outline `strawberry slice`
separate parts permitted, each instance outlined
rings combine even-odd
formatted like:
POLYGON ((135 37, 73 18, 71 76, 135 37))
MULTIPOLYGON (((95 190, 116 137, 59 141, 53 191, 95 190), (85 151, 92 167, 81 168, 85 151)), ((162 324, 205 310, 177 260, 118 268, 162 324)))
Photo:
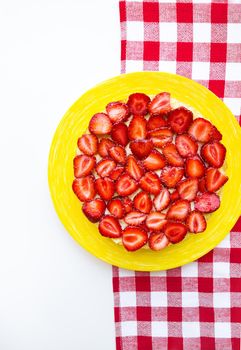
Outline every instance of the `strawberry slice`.
POLYGON ((149 131, 163 127, 167 126, 167 122, 163 117, 162 115, 152 115, 149 119, 147 123, 147 130, 149 131))
POLYGON ((118 178, 118 179, 116 183, 116 192, 121 196, 128 196, 135 192, 137 190, 138 186, 138 185, 136 182, 129 174, 125 173, 118 178))
POLYGON ((131 176, 136 180, 139 181, 142 176, 144 172, 142 167, 141 166, 134 157, 130 155, 129 157, 128 155, 126 169, 127 173, 131 176))
POLYGON ((177 201, 180 197, 179 198, 179 194, 177 190, 174 190, 170 195, 170 201, 173 202, 177 201))
POLYGON ((186 222, 188 229, 191 233, 199 233, 205 231, 207 224, 205 218, 203 214, 197 211, 192 211, 189 215, 186 222))
POLYGON ((196 178, 200 178, 204 176, 205 172, 205 167, 203 163, 199 157, 197 156, 193 157, 191 157, 186 160, 185 167, 185 172, 187 177, 196 178))
POLYGON ((187 228, 184 224, 175 222, 168 222, 165 227, 164 230, 165 235, 166 235, 170 242, 174 243, 174 244, 179 242, 183 240, 187 233, 187 228))
POLYGON ((111 172, 109 177, 113 180, 116 181, 123 172, 125 168, 123 167, 125 166, 118 166, 111 171, 113 172, 111 172))
POLYGON ((112 198, 115 191, 115 188, 113 180, 112 181, 109 177, 105 177, 103 178, 99 178, 95 180, 95 185, 97 193, 99 194, 101 198, 105 200, 109 200, 112 198))
POLYGON ((166 161, 164 156, 159 152, 157 150, 153 150, 143 162, 144 167, 149 170, 153 170, 153 171, 161 169, 166 165, 166 161))
POLYGON ((72 186, 72 188, 74 192, 80 201, 88 201, 93 200, 96 194, 96 192, 94 184, 94 177, 92 176, 88 176, 80 178, 74 180, 72 186))
POLYGON ((127 226, 123 231, 122 238, 122 242, 127 251, 135 251, 139 249, 144 246, 147 242, 148 241, 148 237, 147 232, 139 227, 131 226, 127 226))
POLYGON ((183 221, 183 223, 186 219, 191 210, 190 203, 186 200, 178 200, 171 205, 168 211, 166 216, 168 220, 183 221))
POLYGON ((158 212, 152 212, 147 216, 146 221, 146 225, 148 228, 149 229, 155 231, 159 231, 163 229, 167 222, 165 214, 158 212))
POLYGON ((122 200, 123 206, 124 204, 125 212, 128 213, 131 211, 132 211, 133 207, 133 203, 131 199, 128 197, 124 197, 122 200))
POLYGON ((128 118, 129 114, 129 109, 127 105, 121 102, 117 101, 118 102, 113 102, 109 103, 106 107, 106 110, 107 114, 112 122, 113 123, 119 123, 126 120, 128 118))
POLYGON ((127 163, 126 162, 126 153, 125 149, 121 146, 112 146, 108 151, 109 155, 112 159, 118 163, 123 164, 127 163))
POLYGON ((165 166, 162 170, 160 177, 161 181, 165 186, 169 188, 173 188, 177 186, 176 185, 182 178, 184 174, 184 169, 181 167, 179 167, 165 166))
POLYGON ((208 170, 207 168, 205 180, 206 186, 207 191, 211 192, 215 192, 221 188, 228 180, 228 177, 220 172, 218 169, 214 168, 209 168, 208 170))
POLYGON ((112 123, 108 115, 104 113, 96 113, 91 119, 89 123, 89 130, 92 134, 99 135, 109 134, 112 128, 112 123))
POLYGON ((128 135, 130 140, 144 139, 146 138, 147 130, 146 131, 147 126, 147 122, 145 118, 141 116, 135 115, 132 119, 129 125, 128 130, 128 135))
POLYGON ((214 193, 209 192, 205 192, 200 195, 196 197, 195 202, 195 209, 201 212, 206 213, 210 213, 215 211, 219 208, 220 204, 220 199, 218 195, 214 193))
POLYGON ((195 118, 188 131, 188 135, 189 134, 196 140, 200 142, 206 143, 207 142, 211 139, 212 135, 212 131, 213 127, 211 123, 207 120, 202 118, 195 118))
POLYGON ((115 143, 111 140, 107 138, 102 138, 100 141, 99 145, 98 146, 98 153, 102 158, 107 157, 109 153, 108 154, 109 149, 115 145, 115 143))
POLYGON ((193 114, 191 111, 184 107, 180 107, 171 111, 168 115, 168 122, 171 128, 175 133, 180 134, 187 132, 190 126, 193 121, 193 114))
POLYGON ((137 226, 138 226, 145 221, 146 217, 146 214, 137 211, 134 211, 127 213, 124 219, 124 220, 128 225, 137 226))
POLYGON ((98 138, 93 134, 83 134, 78 140, 77 144, 80 151, 87 155, 91 156, 97 153, 98 143, 98 138))
POLYGON ((111 132, 111 138, 118 144, 124 147, 128 144, 129 140, 128 139, 128 128, 126 124, 124 123, 120 123, 113 125, 111 132))
POLYGON ((173 136, 173 132, 169 129, 171 128, 159 128, 147 132, 147 138, 151 140, 152 140, 153 143, 155 147, 161 148, 162 147, 166 144, 172 142, 173 136))
POLYGON ((226 149, 224 145, 217 141, 214 141, 214 142, 206 144, 201 148, 201 155, 204 160, 210 165, 213 167, 218 168, 219 168, 223 165, 226 155, 226 149))
POLYGON ((98 226, 99 231, 103 236, 111 238, 118 238, 122 236, 122 229, 120 224, 118 220, 114 217, 110 215, 106 215, 100 220, 99 227, 98 226))
POLYGON ((131 113, 131 114, 135 115, 142 116, 146 115, 148 112, 148 105, 150 101, 150 97, 143 93, 134 93, 129 96, 127 104, 131 113))
POLYGON ((197 194, 198 190, 198 179, 194 178, 190 178, 180 182, 177 184, 177 188, 180 198, 185 200, 192 201, 194 200, 197 194))
POLYGON ((155 251, 159 251, 163 249, 168 246, 169 242, 168 238, 163 234, 165 233, 159 232, 152 232, 149 237, 148 242, 150 249, 151 249, 155 251))
POLYGON ((156 114, 165 113, 171 110, 170 99, 170 93, 166 92, 163 92, 158 94, 153 98, 148 107, 150 113, 152 114, 156 114))
POLYGON ((221 141, 222 139, 222 135, 218 129, 213 125, 212 128, 212 130, 211 139, 209 140, 214 141, 221 141))
POLYGON ((157 211, 161 211, 167 208, 170 202, 170 194, 168 190, 169 189, 164 188, 162 189, 161 189, 160 193, 155 197, 153 202, 155 207, 157 211))
POLYGON ((169 164, 175 166, 180 167, 184 165, 184 163, 183 159, 178 152, 176 147, 174 144, 170 143, 170 144, 165 145, 162 150, 163 153, 166 159, 169 164))
POLYGON ((206 185, 206 181, 204 176, 203 178, 199 179, 198 188, 199 192, 203 192, 202 193, 207 191, 206 185))
POLYGON ((83 155, 78 155, 74 158, 73 162, 74 166, 74 176, 77 178, 83 177, 88 175, 91 174, 91 173, 95 166, 96 160, 96 158, 91 156, 83 155))
POLYGON ((186 134, 176 135, 176 139, 175 141, 177 149, 180 155, 185 158, 189 157, 194 156, 197 154, 198 149, 198 145, 197 143, 190 135, 186 134))
POLYGON ((152 202, 150 197, 148 194, 148 193, 141 191, 135 196, 134 201, 134 207, 139 211, 143 213, 147 214, 151 211, 152 207, 152 202))
POLYGON ((153 148, 153 144, 151 140, 135 140, 130 143, 130 148, 133 154, 139 159, 144 159, 149 155, 153 148))
POLYGON ((107 207, 107 208, 111 214, 115 217, 119 219, 122 219, 124 217, 125 213, 125 209, 121 199, 119 198, 114 198, 108 202, 107 207))
POLYGON ((140 186, 142 190, 147 192, 153 194, 157 195, 160 191, 162 187, 159 177, 153 172, 147 172, 140 180, 140 186))
POLYGON ((97 172, 99 176, 104 177, 109 176, 113 170, 116 166, 116 163, 111 159, 103 159, 97 163, 96 168, 96 172, 97 172))
POLYGON ((84 203, 83 207, 82 208, 83 212, 88 219, 90 221, 94 223, 98 222, 104 214, 105 213, 106 205, 104 201, 102 199, 98 198, 84 203))

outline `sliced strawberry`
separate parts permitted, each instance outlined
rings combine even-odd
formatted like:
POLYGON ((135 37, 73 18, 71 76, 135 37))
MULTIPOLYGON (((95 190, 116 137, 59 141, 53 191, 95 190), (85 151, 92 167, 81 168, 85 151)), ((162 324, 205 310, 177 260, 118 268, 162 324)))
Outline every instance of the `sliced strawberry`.
POLYGON ((175 222, 168 222, 165 227, 164 230, 165 235, 166 235, 170 242, 174 243, 174 244, 179 242, 183 240, 187 233, 187 228, 184 224, 175 222))
POLYGON ((77 155, 74 159, 73 163, 74 165, 74 176, 77 178, 83 177, 88 175, 91 174, 91 173, 95 166, 96 160, 96 158, 91 156, 83 155, 77 155))
POLYGON ((197 194, 198 190, 198 179, 194 178, 191 178, 184 180, 179 183, 178 182, 177 188, 180 198, 183 199, 190 201, 193 201, 195 198, 197 194))
POLYGON ((208 120, 201 118, 195 118, 188 131, 189 134, 196 140, 200 142, 206 143, 207 142, 211 139, 212 135, 212 130, 213 126, 212 125, 208 120))
POLYGON ((131 199, 128 197, 124 197, 122 200, 123 206, 124 204, 125 212, 128 213, 131 211, 132 211, 133 207, 133 203, 131 199))
POLYGON ((166 237, 164 233, 160 232, 152 232, 149 237, 148 242, 150 249, 154 250, 155 251, 159 251, 163 249, 168 246, 169 242, 168 238, 166 237))
POLYGON ((125 213, 125 209, 121 199, 119 198, 114 198, 108 202, 107 207, 107 208, 111 214, 112 215, 117 218, 120 219, 122 219, 124 217, 125 213))
POLYGON ((170 144, 165 145, 162 150, 163 153, 166 159, 169 164, 175 166, 180 167, 184 165, 184 163, 183 159, 178 152, 176 147, 174 144, 170 143, 170 144))
POLYGON ((111 138, 118 144, 124 147, 128 144, 129 140, 128 139, 128 128, 126 124, 124 123, 120 123, 113 125, 111 132, 111 138))
POLYGON ((96 172, 97 172, 99 176, 104 177, 109 176, 113 170, 116 166, 116 163, 111 159, 103 159, 97 163, 96 168, 96 172))
POLYGON ((205 172, 205 167, 203 163, 199 157, 198 156, 194 156, 187 159, 185 165, 185 172, 187 177, 198 178, 200 178, 204 176, 205 172))
POLYGON ((92 176, 88 176, 80 178, 74 180, 72 186, 72 188, 74 192, 80 201, 88 201, 93 200, 96 194, 96 192, 94 184, 94 177, 92 176))
POLYGON ((134 93, 129 96, 127 104, 131 113, 131 114, 136 115, 143 116, 147 114, 148 112, 148 105, 150 101, 150 97, 143 93, 134 93))
POLYGON ((88 219, 90 221, 94 223, 99 221, 100 219, 104 214, 106 208, 106 204, 105 203, 102 199, 98 198, 93 200, 85 202, 82 208, 83 212, 88 219))
POLYGON ((184 174, 184 168, 180 167, 165 166, 162 170, 160 177, 161 181, 166 187, 170 188, 174 188, 176 185, 182 178, 184 174))
POLYGON ((113 180, 116 181, 123 172, 125 168, 123 167, 125 166, 118 166, 111 171, 113 172, 111 172, 109 177, 113 180))
POLYGON ((195 202, 195 209, 201 212, 206 213, 210 213, 215 211, 219 208, 220 204, 220 199, 218 195, 214 193, 209 192, 205 192, 200 195, 196 197, 195 202))
POLYGON ((148 193, 140 191, 135 197, 134 200, 134 207, 141 212, 146 214, 150 212, 152 208, 152 201, 148 193))
POLYGON ((162 188, 159 194, 155 197, 153 202, 155 207, 157 211, 161 211, 167 208, 170 202, 170 194, 167 188, 162 188))
POLYGON ((109 134, 112 128, 112 123, 110 119, 107 114, 103 113, 96 113, 91 119, 89 123, 89 131, 93 134, 100 135, 109 134))
POLYGON ((146 221, 146 225, 148 228, 149 229, 155 231, 159 231, 163 229, 167 222, 165 214, 158 212, 152 212, 147 216, 146 221))
POLYGON ((170 195, 170 201, 173 202, 177 201, 180 197, 179 198, 179 194, 177 190, 174 190, 170 195))
POLYGON ((128 225, 137 226, 138 226, 145 221, 146 217, 146 214, 137 211, 134 211, 127 213, 124 219, 124 220, 128 225))
POLYGON ((118 102, 113 102, 109 103, 106 107, 106 110, 107 114, 112 122, 113 123, 119 123, 126 120, 128 118, 129 114, 129 109, 127 105, 121 102, 117 101, 118 102))
POLYGON ((120 224, 118 220, 114 217, 110 215, 106 215, 100 220, 99 227, 98 226, 99 231, 103 236, 111 238, 118 238, 122 236, 122 229, 120 224))
POLYGON ((107 138, 102 138, 100 141, 99 145, 98 146, 98 153, 101 157, 105 158, 103 157, 108 157, 108 150, 116 144, 111 140, 107 138))
POLYGON ((228 180, 228 177, 220 172, 218 169, 214 168, 208 168, 206 172, 206 176, 205 180, 207 191, 211 192, 215 192, 221 188, 228 180))
POLYGON ((153 98, 148 107, 150 113, 152 114, 156 114, 165 113, 171 110, 170 99, 170 93, 166 92, 163 92, 158 94, 153 98))
POLYGON ((77 143, 79 150, 83 152, 85 154, 91 156, 97 153, 98 143, 98 138, 93 134, 84 134, 79 138, 77 143))
POLYGON ((117 163, 124 164, 126 163, 126 153, 125 149, 121 146, 114 146, 110 148, 108 152, 109 152, 109 156, 117 162, 117 163))
POLYGON ((199 233, 205 231, 207 224, 205 218, 203 214, 197 211, 192 211, 189 215, 186 222, 188 229, 191 233, 199 233))
POLYGON ((146 138, 147 130, 146 131, 147 126, 147 122, 145 118, 141 116, 135 115, 134 115, 129 125, 128 130, 128 135, 130 140, 144 139, 146 138))
POLYGON ((162 115, 151 115, 147 123, 147 130, 149 131, 163 127, 167 126, 167 122, 162 115))
POLYGON ((206 185, 206 181, 204 176, 203 178, 199 179, 198 188, 199 192, 203 192, 202 193, 207 191, 206 185))
POLYGON ((153 172, 147 172, 140 180, 140 186, 142 190, 147 192, 153 194, 157 195, 160 191, 162 187, 159 177, 153 172))
POLYGON ((168 122, 171 128, 174 132, 178 134, 182 134, 186 132, 190 126, 193 120, 193 114, 191 111, 184 107, 179 107, 169 112, 168 117, 168 122))
POLYGON ((186 219, 191 210, 190 203, 186 200, 178 200, 171 205, 168 211, 166 216, 168 220, 183 221, 183 223, 186 219))
POLYGON ((222 139, 222 135, 218 129, 213 125, 212 128, 211 141, 221 141, 222 139))
POLYGON ((121 196, 128 196, 135 192, 137 190, 138 186, 138 185, 136 182, 129 174, 125 173, 118 178, 118 179, 116 183, 116 192, 121 196))
POLYGON ((127 251, 135 251, 139 249, 144 246, 147 242, 148 240, 148 236, 146 231, 138 227, 132 226, 127 226, 123 231, 122 238, 122 242, 127 251))
POLYGON ((226 149, 224 145, 217 141, 214 141, 214 142, 206 144, 202 147, 201 151, 201 155, 204 160, 213 167, 218 168, 219 168, 223 165, 226 155, 226 149))
POLYGON ((157 150, 153 150, 143 162, 144 167, 149 170, 153 170, 153 171, 161 169, 166 165, 166 161, 164 156, 159 152, 157 150))
POLYGON ((153 148, 153 144, 151 140, 135 140, 130 143, 130 148, 133 154, 139 159, 144 159, 149 155, 153 148))
POLYGON ((147 138, 151 140, 152 140, 153 143, 155 147, 161 148, 162 147, 168 143, 172 142, 173 136, 173 132, 169 129, 171 128, 159 128, 147 132, 147 138))
POLYGON ((176 135, 176 139, 175 141, 177 149, 180 155, 185 158, 188 157, 195 156, 197 153, 198 149, 198 145, 197 143, 190 135, 186 134, 176 135))
POLYGON ((97 193, 99 194, 101 198, 105 200, 109 200, 112 198, 115 191, 115 188, 113 180, 112 181, 109 177, 105 177, 103 178, 99 178, 95 180, 95 185, 97 193))
POLYGON ((142 176, 144 172, 143 169, 136 159, 136 158, 130 155, 127 159, 126 170, 128 174, 136 180, 139 181, 142 176))

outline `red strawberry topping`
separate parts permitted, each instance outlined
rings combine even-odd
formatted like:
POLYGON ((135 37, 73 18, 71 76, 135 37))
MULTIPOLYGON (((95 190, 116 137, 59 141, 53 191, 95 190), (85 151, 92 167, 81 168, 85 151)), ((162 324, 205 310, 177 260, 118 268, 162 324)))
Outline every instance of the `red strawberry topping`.
POLYGON ((208 120, 201 118, 195 118, 188 131, 189 134, 196 140, 200 142, 206 143, 207 142, 211 139, 212 135, 212 130, 213 126, 212 125, 208 120))
POLYGON ((130 144, 130 148, 133 154, 134 155, 139 159, 141 160, 146 158, 149 155, 153 148, 153 144, 151 140, 146 140, 146 139, 144 140, 136 140, 131 142, 130 144))
POLYGON ((141 164, 139 164, 135 157, 134 157, 130 155, 127 159, 126 170, 128 174, 136 180, 139 181, 142 176, 144 172, 142 167, 141 164))
POLYGON ((97 172, 99 176, 104 177, 109 176, 113 170, 116 166, 116 163, 111 159, 103 159, 97 163, 96 168, 96 172, 97 172))
POLYGON ((186 160, 185 167, 186 176, 188 177, 195 178, 200 178, 204 176, 205 172, 205 167, 203 163, 199 157, 197 156, 193 157, 191 157, 186 160))
POLYGON ((77 178, 83 177, 88 175, 91 174, 91 173, 95 166, 96 161, 95 157, 84 155, 77 155, 74 159, 74 176, 77 178))
POLYGON ((116 181, 123 172, 125 168, 123 167, 125 166, 118 166, 111 171, 113 172, 111 172, 109 177, 113 180, 116 181))
POLYGON ((153 172, 146 172, 144 176, 140 179, 140 186, 142 190, 155 195, 159 193, 162 187, 159 177, 153 172))
POLYGON ((161 213, 156 211, 157 212, 152 212, 147 216, 146 221, 146 226, 151 230, 155 231, 159 231, 163 229, 167 222, 165 214, 161 213))
POLYGON ((144 167, 149 170, 153 170, 153 171, 161 169, 166 165, 166 161, 164 156, 159 152, 157 150, 153 150, 143 162, 144 167))
POLYGON ((170 94, 166 92, 163 92, 158 94, 153 98, 148 107, 150 113, 152 114, 156 114, 165 113, 171 110, 170 99, 170 94))
POLYGON ((122 238, 122 242, 125 248, 129 251, 134 251, 139 249, 144 246, 147 242, 148 240, 148 236, 145 230, 142 229, 138 227, 132 226, 127 226, 123 231, 122 238))
POLYGON ((146 214, 137 211, 134 211, 127 213, 124 219, 125 222, 129 225, 137 226, 144 222, 146 218, 146 214))
POLYGON ((96 192, 94 184, 94 177, 92 176, 87 176, 85 177, 79 178, 74 180, 72 186, 72 188, 74 192, 80 201, 89 201, 95 198, 96 192))
POLYGON ((195 178, 189 178, 185 180, 184 180, 179 183, 178 182, 177 188, 180 198, 183 199, 190 201, 193 201, 195 198, 197 194, 198 190, 198 180, 195 178))
POLYGON ((121 196, 126 196, 130 195, 136 191, 138 187, 138 185, 136 182, 129 174, 125 173, 118 178, 118 179, 116 183, 116 192, 121 196))
POLYGON ((112 159, 118 163, 123 164, 125 164, 126 160, 126 153, 125 149, 121 146, 113 146, 108 150, 109 154, 109 155, 112 159))
POLYGON ((106 111, 112 123, 118 123, 127 119, 129 115, 129 109, 127 105, 121 102, 117 101, 118 102, 113 102, 109 103, 106 107, 106 111))
POLYGON ((225 159, 226 153, 226 149, 224 145, 217 141, 214 141, 214 142, 206 144, 202 147, 201 151, 201 155, 204 160, 210 165, 213 167, 218 168, 220 168, 223 164, 225 159))
POLYGON ((118 144, 124 147, 128 144, 129 140, 128 139, 128 128, 126 124, 124 123, 120 123, 113 125, 111 132, 111 138, 118 144))
POLYGON ((153 202, 155 207, 157 211, 161 211, 167 208, 170 202, 170 194, 167 188, 162 188, 159 194, 155 197, 153 202))
POLYGON ((88 219, 90 221, 94 223, 99 221, 100 219, 104 214, 106 208, 106 204, 105 203, 102 199, 98 198, 93 200, 92 200, 84 203, 82 208, 83 212, 88 219))
POLYGON ((131 211, 132 211, 133 207, 133 203, 131 199, 128 197, 124 197, 122 200, 123 206, 124 204, 125 212, 128 213, 131 211))
POLYGON ((180 155, 185 158, 188 157, 190 157, 196 155, 198 150, 198 145, 197 143, 190 135, 186 134, 177 135, 177 136, 175 141, 177 149, 180 155))
POLYGON ((206 192, 207 190, 206 185, 206 181, 204 176, 203 178, 199 179, 198 188, 199 192, 206 192))
POLYGON ((210 213, 215 211, 219 208, 220 204, 220 199, 218 195, 214 193, 209 192, 205 192, 200 195, 196 197, 195 202, 195 209, 203 213, 210 213))
POLYGON ((222 139, 222 135, 218 129, 214 126, 212 126, 212 128, 211 141, 221 141, 222 139))
POLYGON ((84 134, 79 138, 77 143, 79 150, 83 152, 85 154, 91 156, 97 153, 98 142, 98 138, 93 134, 84 134))
POLYGON ((162 170, 160 177, 161 181, 165 186, 169 188, 173 188, 177 186, 176 185, 182 178, 184 174, 184 169, 181 167, 179 167, 165 166, 162 170))
POLYGON ((149 119, 147 123, 147 130, 149 131, 163 127, 167 126, 167 121, 162 117, 164 116, 158 115, 152 115, 149 119))
POLYGON ((184 165, 184 163, 183 159, 178 152, 176 147, 174 144, 170 143, 170 144, 165 145, 162 150, 163 153, 166 159, 169 164, 175 166, 180 167, 184 165))
POLYGON ((175 190, 170 194, 170 198, 171 202, 175 202, 176 201, 180 198, 179 195, 178 191, 176 190, 175 190))
POLYGON ((173 136, 173 132, 168 128, 163 128, 160 128, 152 130, 147 132, 147 138, 151 140, 153 143, 155 147, 160 148, 167 144, 168 143, 172 142, 173 136))
POLYGON ((104 113, 96 113, 91 119, 89 123, 89 130, 92 134, 101 135, 105 134, 109 134, 112 128, 112 123, 109 117, 104 113))
POLYGON ((192 211, 189 215, 187 219, 187 223, 188 229, 191 233, 199 233, 205 231, 207 224, 205 218, 203 214, 197 211, 192 211))
POLYGON ((128 100, 127 104, 131 113, 131 114, 135 115, 142 116, 146 115, 148 112, 148 105, 150 101, 150 97, 143 93, 135 93, 130 95, 128 100))
POLYGON ((99 145, 98 146, 98 153, 101 157, 105 158, 103 157, 108 157, 109 153, 108 152, 109 149, 115 145, 113 141, 107 138, 102 138, 100 141, 99 145))
POLYGON ((147 132, 146 130, 147 126, 147 122, 145 118, 141 116, 135 115, 132 119, 129 125, 128 130, 128 135, 130 140, 145 139, 147 132))
POLYGON ((149 237, 148 242, 150 249, 154 250, 155 251, 159 251, 163 249, 168 246, 169 242, 168 238, 166 237, 164 233, 160 232, 152 232, 149 237))
POLYGON ((96 179, 95 184, 96 190, 100 197, 105 200, 109 200, 113 197, 115 190, 114 182, 108 177, 103 177, 105 178, 100 178, 96 179))
POLYGON ((190 207, 190 203, 186 200, 178 200, 171 205, 168 211, 166 216, 168 220, 185 221, 187 217, 190 212, 191 208, 190 207))
POLYGON ((152 207, 152 201, 148 193, 140 191, 135 197, 134 200, 134 207, 139 211, 147 214, 151 211, 152 207))
POLYGON ((205 178, 206 187, 207 191, 211 192, 215 192, 221 188, 228 180, 228 177, 220 172, 218 169, 214 168, 208 168, 206 172, 206 180, 205 178))
POLYGON ((114 198, 110 200, 107 205, 107 208, 111 214, 112 215, 117 218, 120 219, 122 219, 124 217, 125 213, 125 209, 121 199, 119 198, 114 198))
POLYGON ((99 225, 99 231, 103 236, 111 238, 118 238, 122 236, 122 229, 120 224, 118 220, 114 217, 110 215, 107 215, 101 218, 99 225))
POLYGON ((165 227, 164 230, 165 235, 166 235, 170 242, 174 243, 174 244, 179 242, 183 240, 185 237, 187 233, 187 228, 184 224, 175 222, 168 222, 165 227))
POLYGON ((193 113, 189 110, 184 107, 179 107, 179 108, 172 110, 168 115, 168 122, 171 128, 174 132, 178 134, 182 134, 188 131, 188 129, 190 126, 193 120, 193 113))

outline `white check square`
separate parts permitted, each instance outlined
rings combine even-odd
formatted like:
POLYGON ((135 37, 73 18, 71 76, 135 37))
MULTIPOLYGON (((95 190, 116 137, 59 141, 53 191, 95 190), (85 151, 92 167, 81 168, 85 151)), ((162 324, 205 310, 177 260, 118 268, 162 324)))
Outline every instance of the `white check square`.
POLYGON ((199 305, 199 301, 198 292, 182 292, 182 306, 185 307, 198 307, 199 305))
POLYGON ((236 81, 241 80, 241 72, 240 63, 228 63, 227 61, 226 66, 226 80, 231 80, 236 81))
POLYGON ((143 61, 135 60, 127 60, 126 63, 126 73, 132 72, 143 71, 143 61))
POLYGON ((213 265, 213 274, 215 277, 216 278, 230 278, 230 264, 227 262, 214 262, 213 265))
POLYGON ((197 322, 182 322, 182 327, 183 337, 186 338, 196 338, 200 337, 200 324, 197 322))
POLYGON ((123 337, 130 336, 137 336, 137 322, 135 321, 125 321, 121 323, 121 332, 123 337))
POLYGON ((135 271, 124 269, 119 269, 119 277, 135 277, 135 271))
POLYGON ((214 325, 215 338, 231 338, 231 330, 230 323, 228 322, 215 322, 214 325))
POLYGON ((130 41, 144 41, 144 26, 143 22, 137 21, 128 21, 127 24, 127 40, 130 41))
POLYGON ((193 262, 188 264, 187 264, 183 266, 182 265, 181 272, 182 277, 197 277, 198 275, 198 264, 197 262, 193 262))
POLYGON ((159 41, 162 42, 177 42, 177 24, 173 22, 160 22, 159 25, 159 41))
POLYGON ((240 43, 241 29, 241 23, 229 23, 227 26, 227 42, 230 43, 240 43))
POLYGON ((199 43, 210 43, 211 41, 211 24, 209 23, 193 23, 193 41, 199 43))
MULTIPOLYGON (((240 99, 226 98, 225 99, 224 97, 223 102, 227 104, 228 107, 232 110, 230 106, 229 105, 229 104, 233 106, 232 107, 236 106, 238 107, 238 111, 237 115, 240 111, 241 106, 240 101, 240 99), (226 101, 227 99, 227 103, 226 101), (237 104, 236 102, 237 100, 237 104)), ((230 248, 230 235, 227 235, 219 244, 217 247, 220 248, 230 248)), ((234 115, 234 112, 232 111, 233 113, 234 115)))
POLYGON ((209 80, 210 64, 210 62, 193 62, 192 65, 192 78, 198 80, 209 80))
POLYGON ((152 307, 167 307, 167 292, 153 292, 155 291, 151 292, 151 303, 152 307))
POLYGON ((120 298, 120 306, 123 307, 135 307, 136 305, 136 292, 121 292, 120 294, 119 292, 120 298))
POLYGON ((151 323, 151 327, 152 337, 168 337, 168 333, 167 322, 163 322, 153 321, 151 323))
POLYGON ((230 293, 225 292, 219 293, 215 292, 214 294, 213 292, 213 304, 214 308, 230 308, 230 293))
POLYGON ((176 61, 160 61, 159 64, 159 71, 162 72, 176 73, 176 61))

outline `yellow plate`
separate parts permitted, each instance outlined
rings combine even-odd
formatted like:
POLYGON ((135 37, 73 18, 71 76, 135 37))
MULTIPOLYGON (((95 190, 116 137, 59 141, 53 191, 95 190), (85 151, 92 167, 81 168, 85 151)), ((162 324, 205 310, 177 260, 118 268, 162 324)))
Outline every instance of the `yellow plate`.
POLYGON ((55 133, 51 147, 49 158, 49 166, 48 173, 50 190, 54 205, 60 219, 69 233, 81 246, 97 257, 111 264, 127 269, 145 271, 165 270, 180 266, 195 260, 202 256, 215 247, 229 232, 240 215, 241 205, 241 130, 237 121, 223 102, 206 88, 193 81, 178 75, 158 72, 138 72, 118 76, 99 84, 82 95, 65 114, 55 133), (160 252, 142 249, 135 252, 128 252, 121 246, 116 244, 110 239, 102 237, 99 233, 96 225, 90 223, 82 213, 81 204, 72 191, 73 171, 73 161, 76 151, 76 144, 78 137, 86 131, 90 119, 92 115, 105 109, 106 104, 111 101, 126 100, 129 94, 136 92, 143 92, 150 95, 156 94, 162 91, 169 91, 172 97, 184 103, 192 106, 215 125, 223 135, 223 144, 227 147, 226 166, 226 174, 230 177, 222 192, 222 199, 220 208, 209 217, 207 229, 204 233, 188 235, 185 240, 175 245, 170 246, 160 252))

